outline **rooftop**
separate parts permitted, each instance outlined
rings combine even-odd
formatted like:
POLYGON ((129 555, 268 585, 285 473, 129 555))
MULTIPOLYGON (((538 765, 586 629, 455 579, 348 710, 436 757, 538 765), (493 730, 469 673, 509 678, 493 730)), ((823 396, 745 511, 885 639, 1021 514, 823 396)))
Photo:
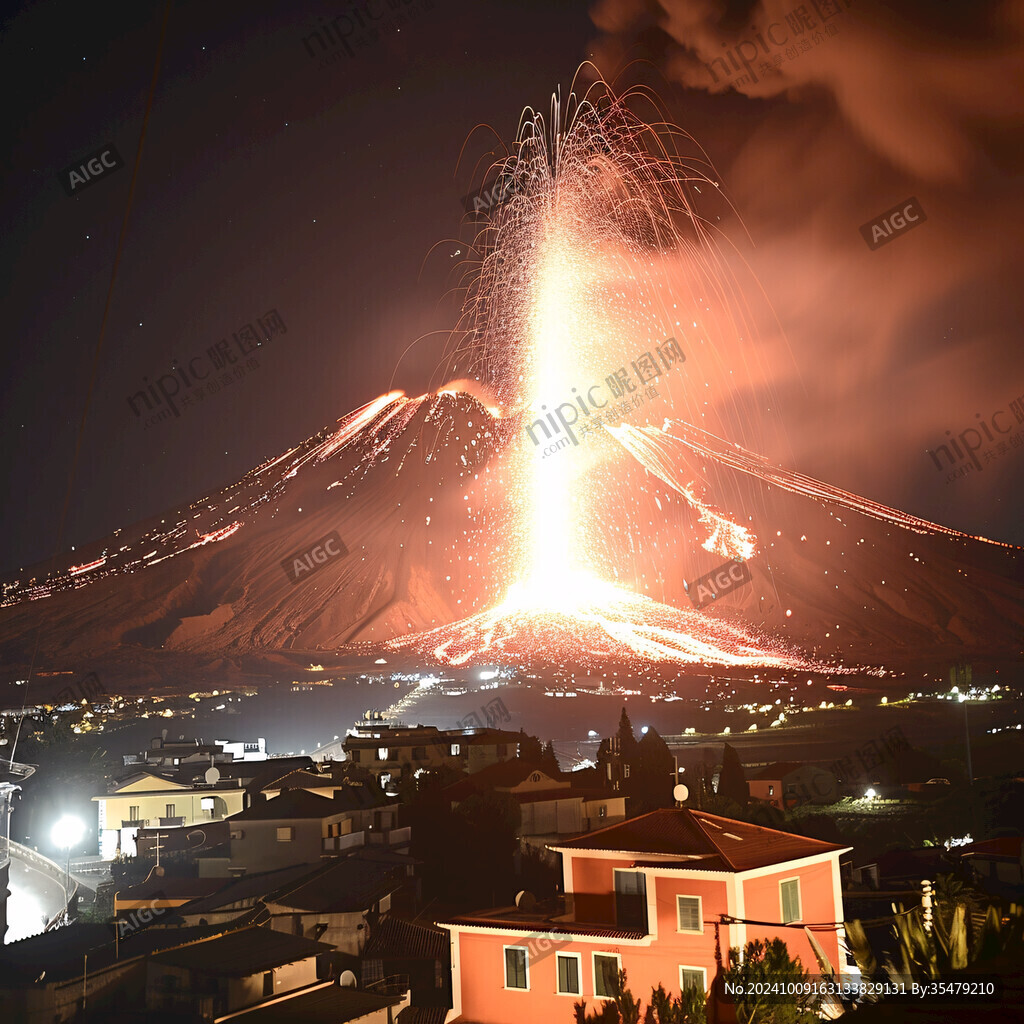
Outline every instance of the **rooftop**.
POLYGON ((129 901, 163 899, 169 901, 192 900, 208 896, 223 887, 227 879, 220 877, 192 877, 158 876, 154 874, 141 883, 118 889, 115 894, 115 898, 122 903, 129 901))
POLYGON ((475 928, 491 928, 499 932, 521 931, 528 933, 542 932, 552 934, 596 936, 611 940, 642 940, 647 933, 641 929, 623 928, 611 923, 572 920, 572 914, 565 914, 570 903, 561 899, 545 901, 529 907, 512 906, 488 909, 472 914, 461 915, 438 922, 440 924, 471 925, 475 928))
POLYGON ((553 774, 538 764, 515 758, 489 765, 477 772, 466 776, 444 789, 445 798, 457 801, 465 799, 475 793, 498 789, 509 789, 519 785, 528 779, 533 773, 538 772, 549 782, 548 788, 554 788, 569 781, 560 772, 553 774))
POLYGON ((603 828, 577 838, 550 844, 551 850, 612 851, 636 856, 679 857, 678 863, 655 862, 663 866, 686 867, 723 871, 744 871, 826 853, 843 851, 849 848, 687 808, 658 810, 603 828))
POLYGON ((438 928, 397 918, 389 914, 382 919, 372 931, 363 954, 365 958, 426 959, 444 959, 448 957, 450 940, 448 933, 438 928))
POLYGON ((194 900, 177 910, 178 915, 185 918, 194 918, 204 914, 235 909, 240 913, 252 906, 270 892, 309 874, 313 865, 301 864, 266 872, 248 873, 236 879, 219 879, 223 884, 217 891, 206 897, 194 900))
POLYGON ((1003 857, 1017 859, 1021 858, 1024 839, 1020 836, 1002 836, 965 845, 955 852, 963 856, 970 856, 977 855, 1003 857))
POLYGON ((246 927, 155 954, 152 958, 153 962, 216 976, 244 977, 331 951, 333 946, 263 927, 246 927))
POLYGON ((306 1024, 341 1024, 345 1022, 358 1020, 376 1011, 398 1004, 403 998, 399 996, 385 996, 327 983, 275 1001, 269 1005, 258 1006, 249 1011, 237 1014, 231 1019, 246 1024, 294 1024, 297 1020, 306 1024))
POLYGON ((292 879, 265 894, 265 902, 300 911, 316 913, 333 913, 367 911, 378 899, 402 887, 404 872, 399 868, 352 857, 334 858, 299 877, 292 879))
POLYGON ((301 789, 284 790, 276 797, 255 802, 249 807, 227 818, 230 823, 252 821, 321 819, 358 809, 377 806, 382 802, 370 791, 356 787, 339 787, 339 795, 335 798, 329 798, 301 789))
POLYGON ((147 927, 133 932, 120 939, 115 947, 115 925, 76 923, 65 927, 0 946, 0 982, 11 987, 31 987, 45 972, 45 979, 52 983, 81 977, 83 970, 83 957, 87 954, 90 974, 113 965, 116 959, 124 962, 151 952, 223 932, 223 928, 197 927, 170 929, 147 927))
POLYGON ((768 765, 750 774, 747 778, 752 781, 755 780, 763 780, 776 781, 780 780, 785 776, 804 767, 804 763, 800 762, 777 762, 768 765))

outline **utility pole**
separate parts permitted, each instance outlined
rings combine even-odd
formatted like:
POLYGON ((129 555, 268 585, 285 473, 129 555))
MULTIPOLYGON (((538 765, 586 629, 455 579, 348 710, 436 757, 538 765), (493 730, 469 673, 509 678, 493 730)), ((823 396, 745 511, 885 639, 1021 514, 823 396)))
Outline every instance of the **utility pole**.
POLYGON ((163 838, 169 838, 169 834, 161 834, 158 830, 154 837, 155 841, 156 863, 156 867, 160 867, 160 840, 163 838))
POLYGON ((973 785, 973 775, 968 710, 968 696, 966 691, 972 686, 972 669, 970 664, 958 664, 951 671, 951 678, 955 683, 958 690, 959 702, 963 705, 966 751, 966 767, 968 778, 968 786, 973 785))
POLYGON ((968 714, 968 704, 965 698, 963 702, 966 745, 966 763, 968 779, 968 786, 973 785, 973 775, 970 736, 968 714))

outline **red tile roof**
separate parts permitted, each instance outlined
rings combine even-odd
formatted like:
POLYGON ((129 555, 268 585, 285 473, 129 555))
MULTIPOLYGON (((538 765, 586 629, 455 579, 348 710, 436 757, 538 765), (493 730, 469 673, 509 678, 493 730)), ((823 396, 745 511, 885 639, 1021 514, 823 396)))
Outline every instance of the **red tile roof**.
POLYGON ((532 934, 539 932, 556 935, 582 935, 618 939, 642 940, 648 933, 640 929, 625 929, 612 924, 571 921, 553 921, 540 914, 525 916, 512 907, 507 912, 495 910, 475 915, 464 915, 437 922, 440 925, 465 925, 474 927, 489 928, 505 933, 522 932, 532 934))
POLYGON ((535 772, 540 772, 556 783, 567 781, 560 772, 553 775, 540 765, 517 758, 507 760, 490 765, 448 786, 444 791, 445 797, 456 802, 476 793, 489 791, 495 788, 507 789, 519 785, 535 772))
POLYGON ((843 851, 844 847, 687 808, 658 810, 563 842, 549 844, 551 849, 616 851, 637 856, 658 855, 700 858, 693 860, 683 859, 675 866, 730 871, 743 871, 825 853, 843 851))
POLYGON ((962 856, 978 855, 1017 858, 1021 857, 1024 840, 1021 836, 1004 836, 987 840, 979 841, 966 845, 954 852, 962 856))

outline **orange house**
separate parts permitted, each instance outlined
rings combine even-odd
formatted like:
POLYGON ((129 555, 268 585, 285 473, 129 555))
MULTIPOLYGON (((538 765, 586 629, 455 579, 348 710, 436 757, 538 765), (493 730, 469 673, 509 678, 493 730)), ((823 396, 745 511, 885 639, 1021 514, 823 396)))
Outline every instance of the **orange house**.
POLYGON ((721 956, 753 939, 781 938, 812 974, 820 972, 805 925, 815 926, 814 937, 838 973, 847 970, 839 945, 843 919, 839 856, 851 849, 685 808, 655 811, 548 847, 562 857, 564 896, 549 907, 523 893, 518 905, 438 922, 450 932, 454 1006, 446 1020, 477 1024, 523 1024, 527 1022, 572 1022, 574 1001, 585 999, 592 1008, 609 995, 616 971, 626 969, 630 991, 646 1005, 653 986, 679 993, 683 986, 699 985, 707 992, 716 974, 716 923, 721 956))

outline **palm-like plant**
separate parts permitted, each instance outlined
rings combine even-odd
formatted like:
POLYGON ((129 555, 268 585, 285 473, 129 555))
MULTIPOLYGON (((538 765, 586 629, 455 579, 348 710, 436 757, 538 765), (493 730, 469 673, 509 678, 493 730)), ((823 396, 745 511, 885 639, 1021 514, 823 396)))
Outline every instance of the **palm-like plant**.
MULTIPOLYGON (((1020 954, 1024 937, 1024 908, 1013 904, 1004 920, 995 906, 990 906, 978 935, 972 937, 968 914, 969 905, 966 897, 952 905, 948 912, 935 914, 930 929, 925 926, 924 912, 920 906, 905 912, 901 905, 893 921, 893 931, 898 943, 896 961, 887 957, 881 968, 892 981, 925 981, 941 979, 974 966, 984 964, 1005 953, 1020 954)), ((847 942, 864 977, 875 977, 879 971, 879 965, 860 920, 846 923, 847 942)))

